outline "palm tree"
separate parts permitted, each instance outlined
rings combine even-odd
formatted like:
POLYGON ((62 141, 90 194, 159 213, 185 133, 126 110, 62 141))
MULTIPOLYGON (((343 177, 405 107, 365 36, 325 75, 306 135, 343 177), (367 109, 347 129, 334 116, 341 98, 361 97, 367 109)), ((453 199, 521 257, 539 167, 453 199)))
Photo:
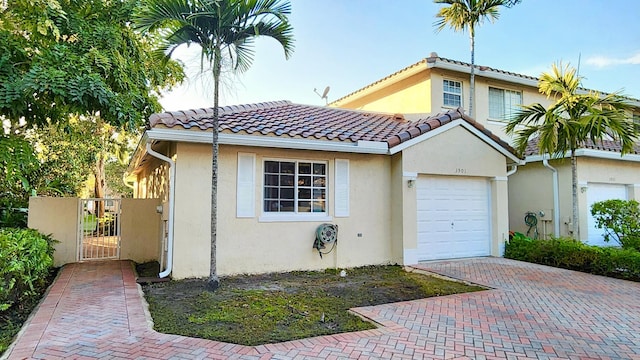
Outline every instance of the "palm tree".
POLYGON ((438 33, 448 25, 456 32, 469 30, 470 39, 471 63, 470 77, 470 92, 469 113, 471 117, 475 118, 474 108, 475 98, 475 28, 483 23, 485 19, 493 22, 499 18, 499 6, 511 7, 521 1, 519 0, 434 0, 435 3, 442 4, 447 4, 451 6, 441 8, 436 15, 438 19, 434 24, 438 33))
POLYGON ((578 93, 581 78, 577 76, 575 68, 553 64, 551 73, 543 73, 538 81, 539 92, 554 100, 554 104, 546 110, 542 104, 537 103, 522 107, 509 122, 505 128, 508 135, 516 135, 514 145, 522 154, 530 140, 536 139, 540 155, 549 154, 554 158, 561 158, 570 153, 572 173, 572 219, 574 226, 574 237, 578 232, 577 167, 576 150, 583 146, 589 140, 595 143, 609 138, 620 143, 622 155, 631 151, 638 135, 632 121, 626 113, 630 108, 624 97, 618 94, 578 93))
POLYGON ((234 71, 242 72, 248 70, 253 59, 254 52, 252 46, 254 39, 260 36, 274 38, 283 48, 286 59, 293 53, 293 29, 288 19, 291 12, 291 6, 287 0, 145 0, 134 16, 134 26, 144 33, 151 32, 159 36, 160 45, 158 49, 166 58, 170 58, 174 50, 182 45, 198 45, 201 49, 201 71, 205 71, 204 64, 210 66, 214 83, 214 103, 212 123, 213 142, 211 200, 211 256, 209 288, 213 290, 219 286, 216 264, 217 224, 218 133, 219 82, 222 70, 223 56, 227 58, 234 71))

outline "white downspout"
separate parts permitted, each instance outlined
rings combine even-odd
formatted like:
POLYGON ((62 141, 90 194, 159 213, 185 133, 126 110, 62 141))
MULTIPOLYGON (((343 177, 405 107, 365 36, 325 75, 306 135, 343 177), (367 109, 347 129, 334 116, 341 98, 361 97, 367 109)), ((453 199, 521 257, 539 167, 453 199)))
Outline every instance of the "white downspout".
POLYGON ((507 178, 508 177, 516 173, 517 172, 518 166, 517 165, 513 165, 511 169, 512 170, 509 170, 506 174, 507 178))
POLYGON ((150 142, 147 142, 146 147, 147 153, 154 157, 155 157, 168 163, 170 168, 169 181, 169 194, 168 199, 169 203, 168 230, 167 253, 167 262, 166 269, 158 274, 159 278, 165 278, 172 272, 173 253, 174 231, 174 200, 175 188, 174 184, 175 178, 175 162, 170 158, 153 150, 150 142))
POLYGON ((554 224, 554 236, 559 238, 560 230, 560 225, 559 202, 559 188, 558 171, 548 163, 548 158, 543 158, 543 164, 546 168, 550 169, 553 173, 553 192, 554 220, 553 218, 554 224))

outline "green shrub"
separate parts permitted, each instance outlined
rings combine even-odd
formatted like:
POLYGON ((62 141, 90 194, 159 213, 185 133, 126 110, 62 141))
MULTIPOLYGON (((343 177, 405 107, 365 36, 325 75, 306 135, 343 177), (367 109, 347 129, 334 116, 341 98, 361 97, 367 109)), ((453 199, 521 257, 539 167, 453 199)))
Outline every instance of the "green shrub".
POLYGON ((640 252, 640 204, 634 200, 625 200, 614 199, 594 203, 591 208, 591 213, 596 221, 596 227, 605 230, 604 239, 607 242, 614 240, 621 246, 626 249, 634 249, 640 252))
POLYGON ((18 304, 32 296, 36 295, 42 286, 46 283, 46 278, 53 267, 53 246, 54 240, 49 236, 41 234, 35 230, 27 229, 4 228, 0 230, 0 313, 8 309, 14 304, 18 304))
POLYGON ((595 274, 626 279, 640 282, 640 252, 630 249, 591 246, 570 238, 555 238, 548 240, 533 240, 526 237, 520 237, 514 236, 505 247, 505 257, 507 258, 574 270, 595 274))

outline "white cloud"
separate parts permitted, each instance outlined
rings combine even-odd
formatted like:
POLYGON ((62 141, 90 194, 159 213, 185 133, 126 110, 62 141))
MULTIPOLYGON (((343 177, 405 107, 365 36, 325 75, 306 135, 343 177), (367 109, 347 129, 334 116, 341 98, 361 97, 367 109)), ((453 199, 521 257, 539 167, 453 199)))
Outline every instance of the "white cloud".
POLYGON ((626 58, 616 58, 604 56, 593 56, 586 59, 586 63, 593 66, 601 68, 618 65, 630 64, 631 65, 640 65, 640 52, 636 53, 636 54, 626 58))

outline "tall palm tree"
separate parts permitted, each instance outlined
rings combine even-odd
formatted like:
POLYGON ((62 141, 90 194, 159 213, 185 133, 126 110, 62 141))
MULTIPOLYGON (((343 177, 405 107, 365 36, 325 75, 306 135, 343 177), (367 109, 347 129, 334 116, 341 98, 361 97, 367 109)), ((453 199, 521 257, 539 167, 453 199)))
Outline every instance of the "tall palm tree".
POLYGON ((209 284, 210 290, 219 287, 216 262, 217 228, 217 203, 219 84, 222 70, 223 56, 230 62, 234 71, 242 72, 248 70, 252 62, 254 53, 252 46, 256 37, 267 37, 275 39, 282 47, 287 59, 293 51, 293 29, 288 19, 291 12, 291 6, 287 0, 145 0, 134 16, 134 26, 145 33, 151 32, 159 36, 160 45, 158 49, 166 58, 170 58, 174 50, 182 45, 198 45, 201 49, 201 71, 205 70, 205 64, 211 68, 214 84, 214 103, 212 123, 213 142, 211 200, 211 258, 209 284))
POLYGON ((511 7, 521 1, 517 0, 434 0, 435 3, 442 4, 447 4, 451 6, 441 8, 435 16, 440 19, 433 23, 436 28, 436 32, 439 32, 448 25, 456 32, 468 30, 470 38, 471 63, 470 78, 470 90, 469 113, 475 119, 474 107, 475 98, 475 28, 483 23, 485 19, 493 22, 499 18, 499 6, 511 7))
POLYGON ((574 229, 574 238, 578 233, 577 166, 576 151, 588 141, 595 143, 609 138, 620 143, 622 155, 631 151, 638 136, 632 120, 628 117, 627 112, 630 108, 624 97, 618 94, 578 93, 581 78, 577 76, 575 68, 553 64, 551 73, 543 73, 538 81, 539 92, 554 100, 554 104, 547 109, 539 103, 523 106, 514 116, 505 127, 507 134, 516 136, 514 143, 516 149, 522 153, 526 148, 529 141, 537 138, 537 146, 541 155, 548 154, 554 158, 561 158, 570 153, 572 173, 572 218, 574 229))

